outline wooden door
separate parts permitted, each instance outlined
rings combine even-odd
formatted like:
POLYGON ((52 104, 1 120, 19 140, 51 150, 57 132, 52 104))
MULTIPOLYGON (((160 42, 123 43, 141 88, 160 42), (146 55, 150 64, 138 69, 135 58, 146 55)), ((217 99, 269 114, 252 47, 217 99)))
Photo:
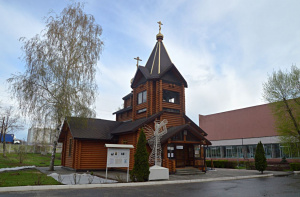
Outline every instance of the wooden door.
POLYGON ((176 145, 175 148, 175 153, 176 163, 176 167, 185 167, 185 160, 186 162, 185 155, 185 150, 183 145, 176 145))
POLYGON ((195 165, 194 160, 195 162, 194 157, 194 146, 190 144, 191 145, 186 145, 185 148, 185 152, 186 166, 193 166, 195 165))

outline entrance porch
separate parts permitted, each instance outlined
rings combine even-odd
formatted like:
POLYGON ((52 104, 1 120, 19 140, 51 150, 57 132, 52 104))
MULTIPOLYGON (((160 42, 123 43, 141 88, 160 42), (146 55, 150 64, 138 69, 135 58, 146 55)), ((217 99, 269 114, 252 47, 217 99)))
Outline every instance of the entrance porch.
POLYGON ((167 148, 168 156, 169 159, 174 159, 176 168, 180 168, 191 167, 200 168, 204 171, 205 165, 205 157, 204 153, 205 153, 203 145, 197 144, 187 144, 181 143, 177 144, 170 143, 172 144, 168 144, 167 148))
POLYGON ((163 149, 163 163, 164 167, 168 167, 170 171, 174 173, 177 168, 185 168, 187 167, 198 168, 199 170, 206 171, 205 152, 205 147, 211 143, 205 139, 195 128, 188 124, 183 126, 172 127, 168 129, 168 133, 163 137, 162 142, 166 142, 163 149))

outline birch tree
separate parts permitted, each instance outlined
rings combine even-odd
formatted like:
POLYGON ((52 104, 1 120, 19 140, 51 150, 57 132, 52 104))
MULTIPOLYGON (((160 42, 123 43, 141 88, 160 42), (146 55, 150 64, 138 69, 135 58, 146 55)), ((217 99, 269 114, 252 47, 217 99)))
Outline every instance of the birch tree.
POLYGON ((84 6, 78 2, 67 6, 60 14, 52 14, 45 20, 46 24, 46 28, 39 34, 30 39, 22 38, 23 46, 25 66, 25 72, 14 75, 8 79, 13 96, 19 101, 19 106, 25 116, 26 115, 32 120, 42 123, 49 128, 56 128, 49 170, 54 171, 54 163, 57 143, 63 122, 67 116, 88 117, 95 117, 94 104, 97 92, 97 86, 95 80, 96 66, 99 59, 103 43, 100 37, 102 33, 102 27, 96 23, 94 16, 84 13, 84 6))
POLYGON ((296 152, 300 151, 300 87, 300 70, 297 66, 292 66, 290 71, 286 71, 278 70, 280 71, 275 71, 268 77, 268 81, 263 84, 263 96, 266 101, 270 103, 271 108, 275 118, 275 122, 278 134, 280 135, 281 143, 289 146, 291 151, 296 152))

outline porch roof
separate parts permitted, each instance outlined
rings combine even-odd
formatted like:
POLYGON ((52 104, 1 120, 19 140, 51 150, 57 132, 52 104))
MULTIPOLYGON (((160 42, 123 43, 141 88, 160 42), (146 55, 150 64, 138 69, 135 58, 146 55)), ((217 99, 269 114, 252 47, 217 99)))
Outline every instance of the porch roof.
POLYGON ((169 138, 170 138, 179 132, 185 130, 191 131, 195 136, 201 140, 204 140, 206 143, 206 145, 211 145, 211 142, 208 140, 198 132, 198 131, 188 124, 184 124, 186 125, 182 125, 168 128, 168 132, 164 135, 163 136, 161 140, 161 143, 163 143, 167 142, 169 138))

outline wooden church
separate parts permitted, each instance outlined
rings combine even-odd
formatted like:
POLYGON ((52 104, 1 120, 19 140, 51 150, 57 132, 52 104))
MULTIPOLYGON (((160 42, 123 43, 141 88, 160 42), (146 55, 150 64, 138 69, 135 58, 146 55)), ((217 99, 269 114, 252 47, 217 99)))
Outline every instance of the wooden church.
MULTIPOLYGON (((137 70, 134 77, 131 82, 132 92, 123 97, 124 103, 124 108, 113 113, 116 115, 116 121, 105 120, 101 119, 86 119, 83 121, 79 118, 73 117, 69 118, 64 122, 61 133, 59 137, 59 142, 63 143, 61 165, 67 167, 77 170, 101 170, 106 168, 107 152, 106 144, 130 144, 134 146, 134 149, 130 151, 130 171, 133 167, 134 161, 134 154, 141 129, 145 127, 154 127, 154 121, 161 121, 165 119, 168 121, 167 128, 167 133, 161 138, 162 148, 162 166, 168 168, 170 173, 176 172, 176 168, 193 167, 205 170, 205 147, 212 144, 204 137, 208 135, 185 114, 185 88, 187 88, 187 82, 172 62, 163 43, 163 36, 160 31, 156 36, 157 41, 151 54, 145 66, 139 66, 137 63, 137 70)), ((135 58, 138 63, 140 58, 135 58)), ((152 150, 148 147, 149 153, 152 150)), ((147 138, 152 137, 147 134, 147 138)))

